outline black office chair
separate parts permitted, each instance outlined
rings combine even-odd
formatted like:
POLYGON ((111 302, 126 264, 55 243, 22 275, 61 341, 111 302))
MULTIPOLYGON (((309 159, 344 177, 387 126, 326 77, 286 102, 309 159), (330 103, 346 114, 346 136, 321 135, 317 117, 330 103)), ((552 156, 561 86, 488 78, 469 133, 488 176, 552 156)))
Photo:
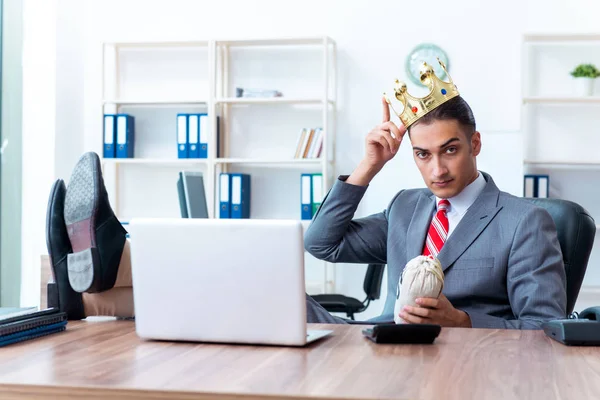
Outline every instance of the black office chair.
POLYGON ((349 297, 339 294, 330 294, 316 295, 310 296, 329 312, 341 312, 346 313, 347 317, 354 320, 354 314, 362 312, 367 309, 371 301, 379 299, 380 295, 385 264, 369 264, 364 278, 363 288, 366 294, 366 298, 362 302, 355 298, 349 297))
POLYGON ((573 311, 584 277, 595 237, 596 228, 594 220, 584 208, 573 202, 560 199, 538 198, 525 198, 538 206, 545 208, 554 220, 565 266, 567 287, 567 315, 573 311))

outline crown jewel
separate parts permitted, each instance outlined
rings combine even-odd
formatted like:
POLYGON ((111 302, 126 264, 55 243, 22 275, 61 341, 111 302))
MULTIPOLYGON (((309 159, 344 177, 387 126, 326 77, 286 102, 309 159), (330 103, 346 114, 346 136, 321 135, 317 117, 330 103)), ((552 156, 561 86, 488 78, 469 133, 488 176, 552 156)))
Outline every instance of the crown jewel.
MULTIPOLYGON (((422 98, 413 97, 407 91, 406 83, 396 80, 395 83, 395 97, 402 103, 404 107, 401 114, 394 110, 406 128, 409 127, 429 112, 436 108, 447 101, 460 95, 450 76, 444 63, 438 58, 438 62, 448 77, 449 82, 445 82, 437 77, 432 67, 424 61, 420 69, 420 79, 423 85, 429 87, 430 93, 426 96, 422 98)), ((386 97, 386 100, 391 107, 391 101, 386 97)))

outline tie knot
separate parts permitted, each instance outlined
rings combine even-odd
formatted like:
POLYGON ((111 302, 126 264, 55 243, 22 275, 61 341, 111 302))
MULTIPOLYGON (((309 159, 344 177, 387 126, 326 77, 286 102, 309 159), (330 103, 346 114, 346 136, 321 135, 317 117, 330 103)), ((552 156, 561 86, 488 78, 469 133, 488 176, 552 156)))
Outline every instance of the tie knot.
POLYGON ((450 202, 446 199, 443 199, 439 201, 438 206, 438 211, 446 211, 449 206, 450 206, 450 202))

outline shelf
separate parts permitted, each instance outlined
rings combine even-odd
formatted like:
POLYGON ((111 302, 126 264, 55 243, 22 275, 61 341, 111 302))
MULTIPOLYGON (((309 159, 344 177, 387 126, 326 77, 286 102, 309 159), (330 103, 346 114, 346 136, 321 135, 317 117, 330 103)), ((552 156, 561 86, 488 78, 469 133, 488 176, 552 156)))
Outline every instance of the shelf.
POLYGON ((542 43, 549 42, 577 42, 596 41, 600 41, 600 35, 596 34, 526 34, 523 41, 528 42, 542 43))
MULTIPOLYGON (((297 45, 311 45, 336 44, 333 40, 326 36, 318 36, 314 37, 294 38, 263 38, 235 40, 216 40, 215 44, 234 47, 255 46, 274 46, 297 45)), ((209 47, 210 41, 158 41, 160 42, 105 42, 104 44, 108 46, 141 48, 154 47, 209 47)))
POLYGON ((296 45, 322 45, 326 42, 329 44, 336 44, 330 37, 324 36, 320 37, 291 38, 263 39, 255 39, 233 40, 218 40, 215 42, 217 45, 242 47, 245 46, 273 46, 296 45))
POLYGON ((322 163, 322 158, 306 159, 256 159, 234 158, 219 158, 215 160, 215 164, 246 164, 263 165, 276 167, 285 166, 305 166, 309 165, 318 166, 322 163))
POLYGON ((165 106, 198 105, 207 105, 208 101, 204 99, 187 99, 183 100, 181 99, 167 100, 149 99, 151 100, 135 99, 121 100, 115 99, 113 100, 107 100, 103 101, 103 105, 140 106, 165 106))
POLYGON ((527 97, 523 98, 523 103, 536 104, 582 104, 580 103, 589 104, 600 104, 600 97, 596 96, 590 96, 588 97, 527 97))
POLYGON ((166 166, 171 165, 175 166, 184 165, 204 165, 208 163, 207 159, 160 159, 128 158, 103 158, 101 162, 108 164, 126 164, 147 165, 166 166))
MULTIPOLYGON (((323 99, 309 98, 299 98, 277 97, 272 97, 268 98, 220 98, 216 100, 216 103, 227 104, 289 104, 293 105, 310 104, 318 105, 324 103, 323 99)), ((328 105, 335 105, 335 102, 332 100, 328 100, 328 105)))
POLYGON ((161 41, 159 42, 105 42, 104 45, 107 46, 113 46, 121 48, 128 47, 137 48, 160 47, 209 47, 209 41, 161 41))
MULTIPOLYGON (((312 165, 317 166, 321 164, 322 159, 318 158, 312 159, 256 159, 234 158, 218 158, 213 161, 217 164, 246 164, 265 165, 277 167, 278 166, 303 166, 312 165)), ((150 165, 179 165, 208 164, 208 159, 156 159, 134 158, 103 158, 101 162, 109 164, 127 164, 150 165)))
POLYGON ((575 169, 580 168, 600 168, 600 161, 596 162, 579 162, 569 161, 547 160, 536 161, 532 160, 524 160, 524 164, 529 165, 541 167, 554 168, 562 168, 567 169, 571 168, 575 169))

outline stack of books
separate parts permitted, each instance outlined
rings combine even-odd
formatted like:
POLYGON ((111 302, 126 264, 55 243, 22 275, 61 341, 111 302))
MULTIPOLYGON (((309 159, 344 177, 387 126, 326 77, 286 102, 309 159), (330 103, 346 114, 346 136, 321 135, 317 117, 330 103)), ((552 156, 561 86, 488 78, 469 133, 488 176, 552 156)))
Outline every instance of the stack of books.
POLYGON ((5 346, 10 344, 32 339, 66 330, 67 316, 65 312, 61 312, 56 308, 51 308, 38 311, 37 307, 30 307, 28 308, 0 308, 0 346, 5 346))
POLYGON ((303 128, 300 132, 297 142, 294 158, 319 158, 321 155, 324 137, 324 132, 322 128, 303 128))

